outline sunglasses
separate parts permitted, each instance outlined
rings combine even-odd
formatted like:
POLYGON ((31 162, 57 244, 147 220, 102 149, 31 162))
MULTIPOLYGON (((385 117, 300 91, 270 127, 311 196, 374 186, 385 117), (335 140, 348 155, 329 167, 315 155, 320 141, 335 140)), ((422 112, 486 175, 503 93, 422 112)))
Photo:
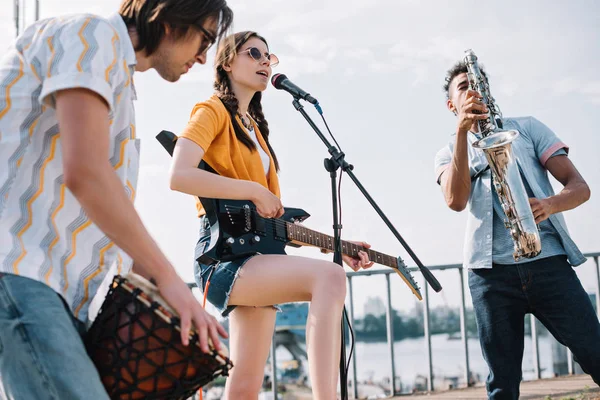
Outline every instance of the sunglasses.
POLYGON ((274 54, 266 53, 262 54, 259 48, 253 47, 249 48, 239 53, 248 53, 251 58, 260 63, 265 57, 269 61, 269 65, 273 68, 279 64, 279 58, 274 54))

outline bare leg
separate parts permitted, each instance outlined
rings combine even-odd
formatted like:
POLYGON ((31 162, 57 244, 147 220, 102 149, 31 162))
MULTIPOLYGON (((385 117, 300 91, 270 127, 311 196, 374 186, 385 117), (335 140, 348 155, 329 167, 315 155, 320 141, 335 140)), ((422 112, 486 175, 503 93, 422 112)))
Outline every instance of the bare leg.
POLYGON ((313 391, 313 399, 318 400, 328 400, 335 399, 338 376, 337 368, 340 354, 340 324, 346 292, 346 279, 344 269, 335 263, 296 256, 272 255, 260 255, 249 260, 241 271, 232 291, 229 304, 241 306, 269 306, 275 304, 310 300, 311 304, 307 321, 307 341, 309 368, 313 391))
POLYGON ((271 307, 251 307, 239 306, 231 313, 230 322, 230 353, 234 366, 226 383, 225 390, 225 400, 256 400, 261 388, 264 376, 264 367, 269 353, 275 322, 276 311, 271 307))

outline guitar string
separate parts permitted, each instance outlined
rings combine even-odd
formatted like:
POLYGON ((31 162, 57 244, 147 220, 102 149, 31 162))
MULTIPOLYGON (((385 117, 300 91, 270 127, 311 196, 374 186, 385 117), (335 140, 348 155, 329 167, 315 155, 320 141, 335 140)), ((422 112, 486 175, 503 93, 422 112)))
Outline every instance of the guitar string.
MULTIPOLYGON (((288 227, 296 228, 293 223, 288 222, 280 219, 267 218, 260 216, 258 216, 261 220, 276 227, 286 228, 286 232, 288 227)), ((393 258, 392 256, 386 255, 377 251, 365 248, 359 245, 346 241, 342 241, 350 246, 354 246, 358 249, 375 253, 378 253, 389 258, 393 258)), ((333 238, 329 235, 323 234, 300 225, 297 229, 301 229, 309 231, 308 234, 313 233, 317 235, 321 235, 331 240, 333 238)), ((230 206, 228 208, 230 210, 242 210, 242 207, 230 206)), ((244 219, 244 216, 240 215, 239 218, 244 219)))
MULTIPOLYGON (((252 212, 257 214, 259 219, 263 221, 267 224, 271 224, 274 228, 275 227, 285 228, 287 233, 287 228, 291 225, 293 230, 294 224, 280 219, 270 218, 266 218, 259 215, 257 213, 255 210, 251 210, 252 212)), ((373 250, 364 248, 364 247, 345 241, 341 241, 347 243, 350 247, 355 246, 357 249, 365 251, 370 255, 372 254, 379 258, 389 258, 393 264, 396 264, 396 267, 399 267, 397 259, 395 257, 373 250)), ((245 208, 237 206, 226 206, 226 210, 234 210, 238 211, 241 210, 245 211, 245 208)), ((298 228, 308 230, 317 234, 325 236, 331 239, 329 235, 322 234, 318 232, 302 226, 298 228)), ((239 215, 238 218, 244 219, 244 215, 239 215)))
MULTIPOLYGON (((391 267, 400 271, 401 266, 408 274, 407 278, 416 283, 413 276, 403 262, 399 263, 397 258, 371 249, 367 249, 347 241, 341 241, 346 243, 350 246, 355 246, 369 253, 369 256, 373 255, 377 258, 380 258, 383 263, 387 257, 391 262, 391 267)), ((291 224, 292 230, 294 227, 294 223, 288 222, 277 218, 266 218, 259 215, 255 209, 250 210, 261 220, 266 224, 269 224, 273 227, 285 228, 287 234, 287 229, 291 224)), ((245 207, 233 206, 226 206, 225 208, 232 211, 234 210, 238 211, 241 210, 246 211, 245 207)), ((300 226, 296 228, 308 230, 317 234, 331 238, 331 236, 312 230, 303 226, 300 226)), ((235 217, 242 219, 246 218, 242 215, 236 215, 235 217)), ((388 266, 385 262, 383 265, 388 266)), ((372 259, 371 259, 371 261, 377 261, 372 259)))

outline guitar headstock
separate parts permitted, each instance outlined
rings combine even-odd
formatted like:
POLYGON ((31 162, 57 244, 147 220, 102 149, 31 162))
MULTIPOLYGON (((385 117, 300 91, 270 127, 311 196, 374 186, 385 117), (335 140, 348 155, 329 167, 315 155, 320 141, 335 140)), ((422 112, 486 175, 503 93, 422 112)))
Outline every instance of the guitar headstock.
POLYGON ((288 222, 302 222, 307 219, 311 215, 304 210, 297 208, 284 207, 284 211, 285 211, 282 217, 280 218, 288 222))
POLYGON ((397 257, 397 263, 398 267, 394 269, 402 279, 409 287, 414 295, 420 300, 422 300, 422 296, 418 285, 415 280, 410 271, 404 262, 401 257, 397 257))

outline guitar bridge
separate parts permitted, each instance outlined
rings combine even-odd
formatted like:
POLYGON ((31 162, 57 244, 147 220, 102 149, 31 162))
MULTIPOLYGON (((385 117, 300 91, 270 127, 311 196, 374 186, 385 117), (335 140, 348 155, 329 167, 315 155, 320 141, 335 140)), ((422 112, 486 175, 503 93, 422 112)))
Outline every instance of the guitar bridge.
POLYGON ((244 231, 249 233, 252 229, 252 211, 249 205, 248 206, 247 204, 243 206, 244 220, 245 225, 244 227, 244 231))

